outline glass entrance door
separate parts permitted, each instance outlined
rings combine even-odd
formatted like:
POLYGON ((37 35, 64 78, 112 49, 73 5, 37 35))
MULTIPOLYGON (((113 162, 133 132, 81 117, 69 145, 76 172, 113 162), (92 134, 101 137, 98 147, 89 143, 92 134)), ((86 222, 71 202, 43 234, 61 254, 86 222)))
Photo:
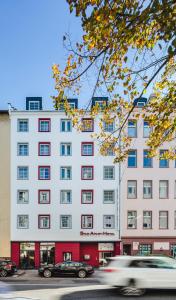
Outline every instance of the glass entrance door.
POLYGON ((40 243, 40 263, 43 264, 54 264, 55 262, 55 243, 40 243))
POLYGON ((21 243, 20 246, 20 267, 23 269, 33 269, 35 266, 35 244, 33 243, 21 243))
POLYGON ((106 265, 108 258, 113 256, 113 253, 111 252, 99 252, 99 264, 102 266, 106 265))

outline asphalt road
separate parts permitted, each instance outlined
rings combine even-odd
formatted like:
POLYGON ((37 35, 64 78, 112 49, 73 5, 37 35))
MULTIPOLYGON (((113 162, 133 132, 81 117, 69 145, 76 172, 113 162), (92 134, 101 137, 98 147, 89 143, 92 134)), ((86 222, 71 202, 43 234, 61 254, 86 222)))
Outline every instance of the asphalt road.
MULTIPOLYGON (((101 286, 96 275, 94 275, 88 278, 81 279, 74 277, 48 278, 50 279, 41 278, 37 276, 33 278, 28 278, 28 275, 14 279, 10 277, 3 279, 0 283, 4 284, 10 293, 21 293, 18 295, 22 296, 23 294, 32 298, 36 295, 40 297, 42 295, 41 299, 50 300, 50 297, 56 290, 57 296, 56 300, 99 300, 97 299, 106 300, 123 300, 127 298, 120 295, 117 289, 101 286), (82 289, 81 292, 77 290, 82 289), (66 294, 64 294, 66 289, 66 294)), ((134 300, 138 299, 151 300, 176 300, 176 291, 163 291, 147 291, 146 295, 142 297, 131 297, 128 299, 134 300)))
MULTIPOLYGON (((115 289, 99 290, 94 289, 96 290, 87 291, 75 292, 59 297, 58 300, 84 300, 82 299, 89 300, 99 300, 97 299, 106 300, 116 300, 125 300, 127 297, 122 297, 124 296, 119 295, 118 290, 115 289)), ((142 299, 147 300, 158 300, 162 299, 169 300, 175 300, 176 298, 176 291, 149 291, 142 297, 128 297, 128 298, 132 300, 142 299)))

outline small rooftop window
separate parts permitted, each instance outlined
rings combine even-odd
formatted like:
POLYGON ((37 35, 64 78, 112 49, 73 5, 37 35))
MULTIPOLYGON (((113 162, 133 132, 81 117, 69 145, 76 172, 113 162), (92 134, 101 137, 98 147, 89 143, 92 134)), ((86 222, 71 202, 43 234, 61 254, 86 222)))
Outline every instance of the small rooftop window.
POLYGON ((30 110, 35 111, 42 110, 42 97, 26 97, 26 110, 30 110))

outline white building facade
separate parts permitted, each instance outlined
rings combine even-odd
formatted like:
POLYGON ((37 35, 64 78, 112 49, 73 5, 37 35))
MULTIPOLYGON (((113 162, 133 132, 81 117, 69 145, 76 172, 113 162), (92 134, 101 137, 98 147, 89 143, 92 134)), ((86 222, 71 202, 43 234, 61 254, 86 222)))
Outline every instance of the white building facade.
MULTIPOLYGON (((136 122, 132 115, 128 121, 128 133, 132 140, 131 150, 127 160, 122 167, 122 196, 121 208, 122 222, 121 224, 122 232, 123 253, 132 255, 139 254, 165 254, 175 256, 176 252, 176 162, 165 159, 151 158, 147 157, 147 148, 146 141, 151 129, 149 128, 148 124, 145 120, 140 119, 136 122)), ((165 143, 158 151, 162 157, 163 151, 167 151, 172 144, 165 143)), ((135 108, 138 112, 147 99, 143 98, 139 102, 138 108, 135 108)), ((175 146, 175 140, 172 145, 175 146)))
MULTIPOLYGON (((63 111, 42 111, 42 98, 27 98, 25 111, 11 111, 10 115, 11 129, 11 252, 12 260, 16 262, 18 266, 28 268, 38 267, 42 263, 56 263, 67 259, 85 261, 97 267, 102 258, 120 253, 119 220, 118 212, 119 208, 118 201, 118 165, 113 165, 113 156, 102 157, 99 153, 99 148, 95 140, 91 137, 91 133, 98 130, 97 122, 86 116, 83 121, 85 123, 84 130, 80 132, 73 128, 71 122, 63 111)), ((73 106, 77 105, 77 101, 73 99, 73 106)))

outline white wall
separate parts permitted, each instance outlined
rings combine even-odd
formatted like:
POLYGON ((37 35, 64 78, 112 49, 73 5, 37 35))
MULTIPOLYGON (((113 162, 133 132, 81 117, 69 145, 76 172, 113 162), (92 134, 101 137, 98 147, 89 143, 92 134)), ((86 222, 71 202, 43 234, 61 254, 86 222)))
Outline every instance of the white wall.
MULTIPOLYGON (((36 112, 19 111, 11 113, 11 241, 82 241, 88 240, 93 241, 109 241, 118 240, 117 219, 117 198, 118 176, 118 165, 115 166, 115 180, 103 180, 103 166, 109 165, 113 165, 113 157, 103 157, 98 154, 98 146, 94 144, 94 156, 87 157, 81 155, 81 142, 86 141, 93 141, 89 133, 79 133, 74 129, 70 132, 66 133, 60 132, 60 119, 65 117, 63 113, 59 112, 36 112), (94 214, 94 228, 89 230, 81 230, 81 214, 94 214), (46 205, 38 204, 38 189, 51 189, 51 204, 46 205), (38 180, 38 165, 51 165, 51 180, 38 180), (81 165, 94 165, 94 180, 81 180, 81 165), (81 204, 81 189, 94 189, 94 204, 81 204), (51 222, 51 229, 38 229, 38 214, 50 214, 51 222), (46 133, 38 132, 38 118, 51 118, 51 132, 46 133), (45 157, 38 156, 38 142, 51 142, 51 156, 45 157), (17 189, 29 189, 29 204, 17 204, 17 189), (60 204, 60 189, 72 189, 72 204, 60 204), (115 189, 115 204, 103 204, 103 189, 115 189), (17 229, 17 214, 29 214, 29 229, 17 229), (60 229, 60 214, 72 214, 72 229, 60 229), (72 142, 72 157, 64 157, 60 156, 60 142, 72 142), (25 157, 17 156, 17 142, 29 142, 29 156, 25 157), (29 132, 17 132, 17 118, 29 118, 29 132), (17 180, 17 166, 29 166, 29 180, 17 180), (60 166, 72 166, 72 180, 60 180, 60 166), (115 215, 115 229, 103 229, 103 215, 115 215), (115 234, 114 236, 100 236, 80 237, 80 230, 87 232, 111 232, 115 234)), ((95 132, 97 129, 97 125, 95 125, 95 132)))

